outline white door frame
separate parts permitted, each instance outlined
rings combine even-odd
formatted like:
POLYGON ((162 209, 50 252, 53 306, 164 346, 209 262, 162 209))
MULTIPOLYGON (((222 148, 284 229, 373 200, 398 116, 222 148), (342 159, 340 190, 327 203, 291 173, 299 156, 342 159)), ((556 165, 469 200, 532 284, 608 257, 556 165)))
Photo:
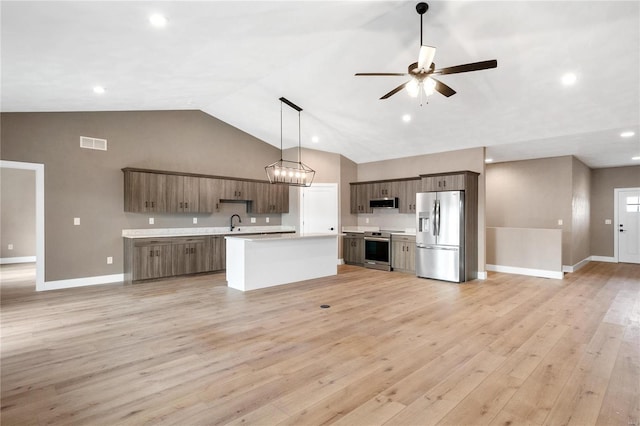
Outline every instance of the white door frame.
POLYGON ((618 208, 619 202, 620 192, 625 191, 640 191, 640 188, 637 187, 633 188, 614 188, 614 259, 617 264, 619 261, 618 245, 619 243, 619 227, 618 208))
MULTIPOLYGON (((324 187, 335 188, 336 195, 337 199, 337 208, 335 220, 336 226, 335 233, 338 234, 338 228, 340 225, 339 221, 340 215, 340 196, 337 183, 312 183, 311 187, 317 188, 320 187, 324 187)), ((303 192, 306 188, 301 186, 301 190, 299 193, 299 228, 301 233, 303 229, 304 213, 304 196, 303 192)))
POLYGON ((36 209, 36 291, 41 291, 45 290, 45 230, 44 207, 44 164, 0 160, 0 168, 31 170, 35 171, 35 185, 36 199, 35 201, 36 209))

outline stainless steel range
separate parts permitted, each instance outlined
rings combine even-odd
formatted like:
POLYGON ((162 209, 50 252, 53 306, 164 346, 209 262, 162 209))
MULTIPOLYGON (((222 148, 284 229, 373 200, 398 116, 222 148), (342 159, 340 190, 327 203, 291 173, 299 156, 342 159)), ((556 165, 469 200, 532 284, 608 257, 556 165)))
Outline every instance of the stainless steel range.
POLYGON ((364 266, 368 268, 390 271, 391 269, 391 232, 382 231, 376 232, 368 231, 364 233, 365 251, 365 255, 364 266))

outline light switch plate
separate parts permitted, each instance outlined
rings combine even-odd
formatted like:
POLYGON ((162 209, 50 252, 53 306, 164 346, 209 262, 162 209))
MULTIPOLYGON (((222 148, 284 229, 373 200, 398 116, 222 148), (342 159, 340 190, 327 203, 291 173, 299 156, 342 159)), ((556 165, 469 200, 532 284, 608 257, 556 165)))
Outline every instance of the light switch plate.
POLYGON ((13 244, 8 244, 7 248, 9 249, 7 250, 13 250, 14 246, 13 248, 13 244))
POLYGON ((256 223, 256 219, 255 217, 251 217, 250 220, 251 223, 256 223))
POLYGON ((561 219, 559 219, 557 223, 559 224, 557 225, 563 225, 563 220, 561 219))
POLYGON ((74 225, 78 226, 76 225, 80 225, 80 219, 81 218, 77 217, 73 219, 74 223, 73 221, 74 225))
POLYGON ((154 224, 154 219, 155 218, 151 217, 149 219, 149 224, 153 224, 152 225, 154 224))
POLYGON ((269 217, 266 217, 266 223, 269 223, 270 219, 269 217))
POLYGON ((605 219, 605 224, 607 225, 611 225, 612 223, 613 222, 609 219, 605 219))
POLYGON ((199 218, 195 217, 193 219, 193 224, 197 224, 198 223, 198 219, 199 218))
POLYGON ((365 218, 365 223, 369 224, 367 223, 369 223, 369 218, 365 218))
POLYGON ((107 264, 113 264, 113 257, 109 256, 108 258, 107 256, 107 264))

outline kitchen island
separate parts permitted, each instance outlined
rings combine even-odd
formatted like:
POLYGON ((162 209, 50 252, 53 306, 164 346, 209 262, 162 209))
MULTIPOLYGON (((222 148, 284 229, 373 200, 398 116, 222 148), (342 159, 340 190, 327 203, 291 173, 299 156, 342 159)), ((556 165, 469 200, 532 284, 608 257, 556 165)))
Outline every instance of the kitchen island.
POLYGON ((226 236, 226 279, 229 287, 243 291, 247 291, 328 276, 337 275, 338 249, 337 240, 338 234, 281 234, 283 235, 226 236))

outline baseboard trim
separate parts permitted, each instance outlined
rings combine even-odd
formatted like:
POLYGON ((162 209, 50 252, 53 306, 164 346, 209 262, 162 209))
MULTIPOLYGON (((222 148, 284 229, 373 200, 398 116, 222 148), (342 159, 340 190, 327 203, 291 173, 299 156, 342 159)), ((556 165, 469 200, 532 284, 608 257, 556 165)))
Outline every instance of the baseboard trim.
POLYGON ((477 272, 477 279, 484 280, 486 280, 488 276, 487 272, 485 271, 481 271, 477 272))
POLYGON ((0 258, 0 264, 9 264, 28 263, 32 263, 36 262, 36 256, 24 256, 22 257, 18 257, 0 258))
POLYGON ((570 265, 563 265, 562 270, 564 272, 572 273, 577 271, 583 267, 591 261, 591 256, 588 257, 579 262, 574 265, 568 266, 570 265))
POLYGON ((605 262, 612 263, 618 263, 616 258, 615 257, 601 256, 597 256, 593 255, 589 258, 593 261, 605 262))
POLYGON ((526 268, 515 267, 499 265, 494 265, 486 264, 486 270, 496 272, 525 275, 545 278, 558 279, 563 279, 564 275, 562 271, 557 271, 545 270, 526 268))
POLYGON ((111 274, 113 275, 108 275, 62 280, 50 281, 44 282, 44 291, 51 290, 64 289, 78 287, 115 283, 124 281, 124 274, 111 274))

